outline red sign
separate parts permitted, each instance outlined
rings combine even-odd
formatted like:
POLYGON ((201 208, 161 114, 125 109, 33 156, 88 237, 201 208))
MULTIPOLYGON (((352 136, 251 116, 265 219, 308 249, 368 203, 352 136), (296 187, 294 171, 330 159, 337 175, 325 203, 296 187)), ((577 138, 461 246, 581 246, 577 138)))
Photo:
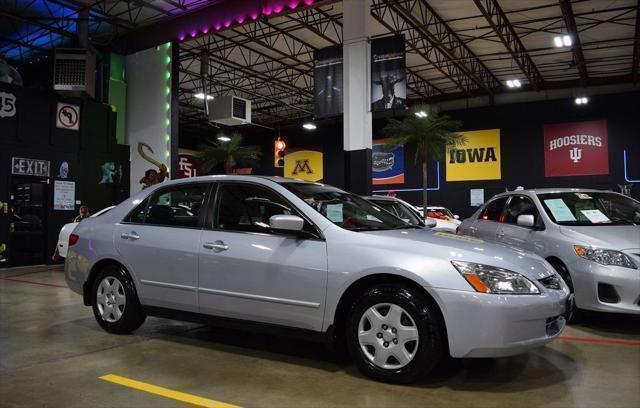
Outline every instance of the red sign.
POLYGON ((570 176, 577 176, 609 174, 607 127, 606 120, 600 121, 580 122, 557 124, 548 124, 544 126, 544 141, 545 177, 570 176))

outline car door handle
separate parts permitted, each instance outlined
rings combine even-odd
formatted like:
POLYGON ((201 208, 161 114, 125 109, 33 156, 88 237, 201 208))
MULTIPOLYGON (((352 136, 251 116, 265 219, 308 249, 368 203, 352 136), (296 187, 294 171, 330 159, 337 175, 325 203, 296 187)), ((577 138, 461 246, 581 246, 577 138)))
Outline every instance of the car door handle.
POLYGON ((122 239, 131 240, 137 240, 141 237, 134 231, 130 232, 132 233, 122 233, 121 236, 122 239))
POLYGON ((217 242, 207 242, 202 245, 206 249, 211 249, 215 250, 222 251, 228 250, 229 246, 224 243, 225 242, 219 241, 215 241, 217 242))

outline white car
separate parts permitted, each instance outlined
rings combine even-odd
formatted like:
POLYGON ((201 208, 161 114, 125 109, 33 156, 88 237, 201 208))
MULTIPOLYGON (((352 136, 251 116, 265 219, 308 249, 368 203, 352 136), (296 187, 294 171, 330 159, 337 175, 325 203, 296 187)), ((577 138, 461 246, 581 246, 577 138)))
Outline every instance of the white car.
MULTIPOLYGON (((440 231, 456 232, 458 227, 461 223, 458 215, 454 215, 450 210, 445 207, 439 206, 427 206, 427 211, 428 219, 432 219, 436 221, 436 225, 434 229, 440 231)), ((417 209, 422 215, 423 211, 423 207, 417 207, 417 209)))
MULTIPOLYGON (((61 258, 66 258, 68 250, 69 237, 80 222, 73 222, 64 225, 60 231, 57 246, 58 253, 61 258)), ((90 216, 89 218, 100 216, 115 207, 111 206, 106 208, 105 208, 90 216)))

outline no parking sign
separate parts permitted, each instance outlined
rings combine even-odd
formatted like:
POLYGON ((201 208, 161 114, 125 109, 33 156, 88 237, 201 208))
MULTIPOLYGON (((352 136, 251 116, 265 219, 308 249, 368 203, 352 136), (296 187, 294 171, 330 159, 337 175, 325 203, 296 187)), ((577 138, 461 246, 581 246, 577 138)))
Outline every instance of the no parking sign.
POLYGON ((80 106, 74 105, 63 103, 58 103, 56 113, 56 126, 59 128, 71 130, 79 130, 80 106))

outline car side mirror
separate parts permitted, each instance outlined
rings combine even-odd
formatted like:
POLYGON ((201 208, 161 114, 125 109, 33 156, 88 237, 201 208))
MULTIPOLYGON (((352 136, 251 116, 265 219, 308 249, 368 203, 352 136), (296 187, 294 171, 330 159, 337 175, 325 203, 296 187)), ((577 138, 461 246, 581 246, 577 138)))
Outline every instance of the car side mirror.
POLYGON ((529 214, 525 214, 517 217, 517 225, 524 227, 531 228, 535 227, 535 220, 533 215, 529 214))
POLYGON ((454 215, 454 219, 459 220, 460 219, 459 215, 454 215))
POLYGON ((431 218, 427 218, 425 221, 425 223, 426 227, 431 228, 435 227, 437 225, 437 221, 436 220, 431 218))
POLYGON ((299 232, 303 230, 304 225, 304 221, 301 217, 294 215, 272 215, 269 220, 269 225, 271 229, 278 231, 282 231, 299 232))

